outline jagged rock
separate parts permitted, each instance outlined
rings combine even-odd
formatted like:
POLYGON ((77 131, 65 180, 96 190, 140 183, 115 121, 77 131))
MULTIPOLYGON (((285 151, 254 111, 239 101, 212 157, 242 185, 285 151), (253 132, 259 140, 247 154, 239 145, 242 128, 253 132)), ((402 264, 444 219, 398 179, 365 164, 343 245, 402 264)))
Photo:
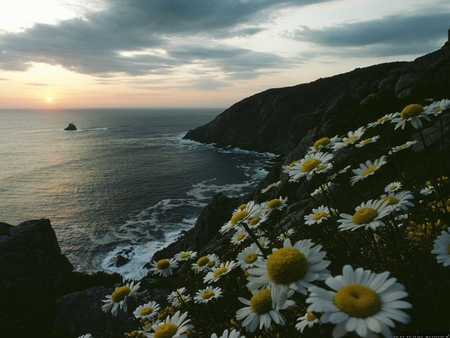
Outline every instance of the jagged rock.
MULTIPOLYGON (((55 329, 61 331, 67 331, 76 337, 82 335, 89 333, 94 337, 99 338, 122 337, 124 332, 134 331, 135 327, 132 314, 119 311, 118 315, 114 316, 110 313, 106 313, 102 311, 103 300, 115 290, 113 288, 97 287, 93 287, 86 290, 68 294, 58 299, 56 303, 58 315, 54 323, 55 329)), ((127 301, 131 310, 137 306, 136 301, 131 298, 127 301)))
POLYGON ((40 219, 26 222, 9 228, 8 234, 0 237, 0 317, 4 316, 12 320, 16 320, 26 326, 28 336, 44 336, 52 330, 51 323, 56 314, 55 300, 67 290, 68 283, 73 266, 66 257, 62 255, 54 232, 48 219, 40 219))
POLYGON ((372 106, 375 113, 379 114, 382 108, 399 109, 412 102, 421 102, 426 98, 442 99, 450 97, 450 45, 447 44, 439 50, 418 58, 411 62, 392 62, 359 69, 346 73, 291 87, 272 89, 256 94, 233 105, 209 123, 188 132, 185 138, 205 143, 214 143, 221 147, 231 146, 245 149, 286 155, 296 148, 303 137, 311 130, 331 130, 338 135, 360 125, 359 109, 363 106, 372 106))
MULTIPOLYGON (((179 239, 165 248, 156 252, 153 256, 153 260, 158 260, 164 258, 171 257, 175 254, 183 250, 190 250, 199 251, 201 253, 208 249, 208 245, 213 246, 215 251, 220 252, 220 248, 224 246, 218 244, 223 240, 223 236, 218 236, 218 232, 224 223, 228 221, 231 216, 232 212, 239 204, 240 198, 229 198, 220 193, 213 197, 212 201, 203 210, 197 220, 194 227, 188 231, 179 239)), ((151 267, 148 263, 145 267, 151 267)))
POLYGON ((73 123, 69 123, 68 127, 67 127, 63 130, 70 131, 76 131, 77 129, 77 128, 73 123))

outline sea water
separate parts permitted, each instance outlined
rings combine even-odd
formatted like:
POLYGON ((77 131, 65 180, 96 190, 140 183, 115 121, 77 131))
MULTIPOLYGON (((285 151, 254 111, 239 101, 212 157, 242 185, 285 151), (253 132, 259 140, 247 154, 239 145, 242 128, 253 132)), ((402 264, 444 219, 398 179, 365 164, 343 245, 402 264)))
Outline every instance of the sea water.
POLYGON ((148 272, 142 267, 151 259, 154 252, 174 241, 182 231, 191 229, 202 209, 216 193, 221 192, 228 196, 237 196, 250 191, 266 174, 265 170, 275 155, 267 153, 258 153, 235 149, 222 149, 182 139, 187 131, 208 122, 220 113, 222 109, 83 109, 79 110, 0 110, 0 221, 15 225, 31 219, 47 218, 51 221, 62 251, 78 271, 91 272, 102 270, 119 273, 130 279, 140 278, 148 272), (69 123, 77 125, 78 131, 64 131, 69 123), (117 266, 117 256, 125 256, 124 265, 117 266))

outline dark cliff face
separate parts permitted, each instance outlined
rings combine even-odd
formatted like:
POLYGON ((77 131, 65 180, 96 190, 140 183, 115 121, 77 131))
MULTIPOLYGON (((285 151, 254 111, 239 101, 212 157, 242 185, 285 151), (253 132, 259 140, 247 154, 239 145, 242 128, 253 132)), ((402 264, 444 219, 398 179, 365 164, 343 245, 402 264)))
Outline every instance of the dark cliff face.
POLYGON ((233 105, 209 123, 188 132, 185 138, 205 143, 214 143, 220 147, 231 146, 245 149, 286 155, 296 148, 303 137, 311 130, 326 132, 332 130, 336 133, 345 132, 358 124, 358 113, 363 106, 371 105, 373 110, 396 107, 400 108, 413 101, 420 102, 431 95, 435 99, 450 97, 450 45, 448 44, 439 50, 419 58, 412 62, 400 62, 386 63, 352 71, 347 73, 291 87, 268 90, 245 99, 233 105))

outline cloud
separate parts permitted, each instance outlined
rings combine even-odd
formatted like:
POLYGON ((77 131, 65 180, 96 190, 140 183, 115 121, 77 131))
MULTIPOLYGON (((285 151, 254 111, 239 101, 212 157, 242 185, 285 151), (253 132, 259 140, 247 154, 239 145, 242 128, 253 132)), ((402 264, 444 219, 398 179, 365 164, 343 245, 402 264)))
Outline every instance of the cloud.
MULTIPOLYGON (((268 68, 279 67, 283 64, 281 58, 273 53, 263 53, 241 48, 233 47, 224 43, 223 39, 239 36, 250 36, 263 30, 262 24, 267 21, 275 10, 298 4, 296 0, 265 0, 253 1, 231 0, 154 0, 150 1, 134 0, 109 0, 106 10, 89 13, 83 16, 62 21, 57 24, 39 24, 20 32, 0 34, 0 68, 6 70, 25 71, 35 63, 44 63, 61 66, 71 71, 105 78, 122 74, 132 76, 174 74, 181 66, 201 64, 206 67, 215 68, 226 74, 241 72, 243 77, 256 76, 268 68), (179 43, 186 40, 190 43, 179 43)), ((308 0, 302 2, 302 6, 319 1, 308 0)))
POLYGON ((424 53, 442 46, 445 40, 449 23, 447 12, 434 12, 432 13, 420 13, 414 16, 398 15, 392 15, 376 20, 351 23, 317 29, 312 29, 305 27, 294 32, 293 37, 300 41, 309 42, 317 46, 327 48, 334 53, 340 47, 340 53, 346 54, 350 52, 354 56, 385 56, 408 55, 424 53))

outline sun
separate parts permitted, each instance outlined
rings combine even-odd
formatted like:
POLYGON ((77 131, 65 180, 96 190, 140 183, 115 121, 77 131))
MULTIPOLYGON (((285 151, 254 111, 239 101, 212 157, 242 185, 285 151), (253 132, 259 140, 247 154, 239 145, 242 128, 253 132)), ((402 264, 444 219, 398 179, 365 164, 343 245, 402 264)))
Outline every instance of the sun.
POLYGON ((46 96, 46 102, 51 103, 53 101, 52 97, 48 96, 47 98, 46 96))

